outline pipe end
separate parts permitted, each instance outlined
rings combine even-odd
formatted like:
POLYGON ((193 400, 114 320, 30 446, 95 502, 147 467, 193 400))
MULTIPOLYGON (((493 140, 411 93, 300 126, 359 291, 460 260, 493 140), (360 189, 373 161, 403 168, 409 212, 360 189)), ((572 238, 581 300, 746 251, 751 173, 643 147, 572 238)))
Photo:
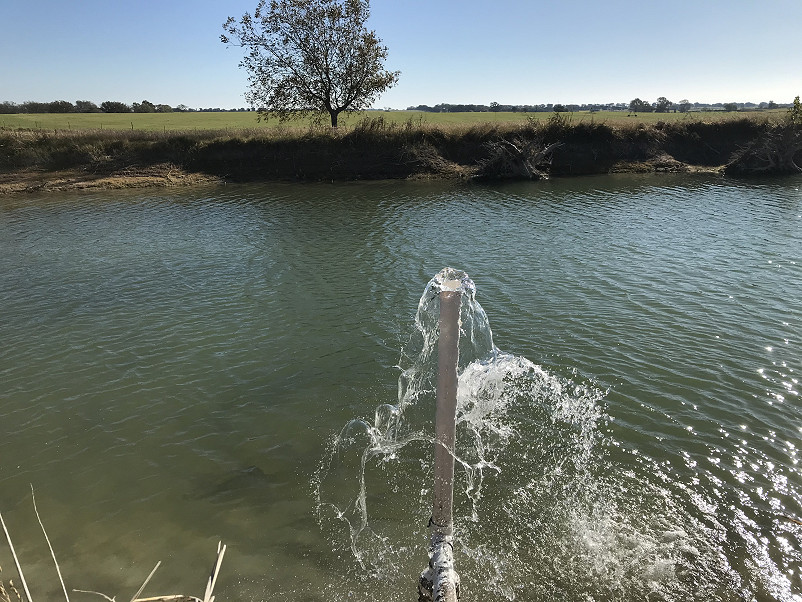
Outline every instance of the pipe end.
POLYGON ((458 292, 462 294, 467 294, 471 296, 475 295, 475 284, 465 272, 448 267, 446 267, 435 276, 431 282, 431 288, 435 293, 446 292, 458 292))

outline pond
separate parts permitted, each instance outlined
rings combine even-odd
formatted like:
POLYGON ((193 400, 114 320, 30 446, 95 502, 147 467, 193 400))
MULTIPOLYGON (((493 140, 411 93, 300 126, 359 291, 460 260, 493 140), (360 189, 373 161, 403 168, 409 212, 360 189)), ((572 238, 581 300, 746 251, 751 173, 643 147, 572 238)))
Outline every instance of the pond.
MULTIPOLYGON (((431 512, 431 445, 424 437, 370 454, 362 469, 360 438, 346 429, 399 404, 399 376, 414 361, 417 307, 428 281, 444 266, 464 270, 473 280, 496 346, 524 372, 504 372, 504 407, 490 408, 481 447, 465 432, 466 463, 482 468, 479 492, 475 470, 457 470, 455 557, 465 600, 802 600, 802 448, 802 178, 741 182, 712 175, 618 175, 492 186, 421 182, 243 185, 171 190, 56 193, 0 197, 0 507, 34 598, 63 596, 31 499, 31 488, 68 587, 130 599, 159 560, 162 564, 141 596, 182 593, 202 597, 219 540, 228 546, 215 591, 219 600, 412 600, 427 560, 428 522, 431 512), (353 531, 360 498, 368 511, 363 531, 353 531)), ((0 546, 1 580, 15 577, 6 544, 0 546)), ((415 427, 425 431, 430 405, 426 396, 415 412, 415 427)), ((72 600, 99 599, 96 594, 71 593, 72 600)))

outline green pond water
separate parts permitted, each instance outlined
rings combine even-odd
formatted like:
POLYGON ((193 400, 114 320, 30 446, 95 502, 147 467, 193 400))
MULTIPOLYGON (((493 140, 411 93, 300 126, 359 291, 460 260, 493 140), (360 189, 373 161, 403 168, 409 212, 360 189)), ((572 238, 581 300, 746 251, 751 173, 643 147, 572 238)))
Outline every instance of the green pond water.
MULTIPOLYGON (((216 590, 218 600, 415 600, 418 575, 426 565, 431 493, 432 397, 424 385, 401 422, 408 438, 389 436, 388 421, 404 403, 410 366, 426 372, 415 316, 426 284, 442 267, 451 266, 469 273, 498 351, 492 362, 464 351, 457 473, 455 555, 465 600, 802 600, 802 527, 788 518, 802 520, 802 402, 802 178, 741 182, 716 176, 622 175, 496 186, 397 182, 291 185, 247 185, 191 189, 0 196, 0 506, 35 601, 64 596, 30 499, 32 490, 68 587, 130 599, 159 560, 162 564, 141 596, 181 593, 202 597, 220 539, 228 546, 216 590)), ((18 582, 6 543, 0 537, 0 580, 18 582)), ((480 319, 475 334, 491 350, 488 327, 480 319)), ((73 591, 72 601, 102 599, 73 591)))

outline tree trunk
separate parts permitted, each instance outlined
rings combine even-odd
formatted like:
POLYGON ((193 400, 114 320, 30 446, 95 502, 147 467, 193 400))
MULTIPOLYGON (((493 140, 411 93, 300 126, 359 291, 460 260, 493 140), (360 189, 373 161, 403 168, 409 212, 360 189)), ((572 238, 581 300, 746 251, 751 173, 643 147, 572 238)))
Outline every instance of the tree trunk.
POLYGON ((338 126, 338 119, 339 111, 331 110, 329 110, 331 121, 331 125, 332 129, 336 129, 338 126))

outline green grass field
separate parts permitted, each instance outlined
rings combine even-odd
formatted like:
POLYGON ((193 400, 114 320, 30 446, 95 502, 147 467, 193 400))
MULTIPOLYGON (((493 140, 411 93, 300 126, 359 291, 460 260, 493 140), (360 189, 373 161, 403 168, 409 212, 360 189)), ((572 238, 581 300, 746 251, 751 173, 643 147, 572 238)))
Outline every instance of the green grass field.
MULTIPOLYGON (((9 129, 52 130, 90 130, 94 129, 160 131, 226 130, 242 130, 286 128, 293 130, 307 130, 310 126, 310 120, 300 120, 282 123, 274 119, 259 122, 256 112, 202 112, 176 113, 134 113, 124 114, 102 113, 40 114, 14 114, 0 115, 0 127, 9 129)), ((495 112, 469 113, 430 113, 414 111, 370 111, 341 117, 340 123, 346 129, 365 118, 382 118, 386 123, 405 124, 451 128, 470 127, 476 125, 525 123, 529 120, 547 120, 555 114, 548 112, 529 113, 495 112)), ((745 112, 642 113, 630 117, 627 112, 612 111, 563 113, 574 124, 589 121, 617 126, 631 125, 639 123, 650 124, 660 121, 670 122, 683 120, 704 121, 715 121, 750 117, 763 118, 782 115, 787 111, 782 109, 773 111, 745 112)))

